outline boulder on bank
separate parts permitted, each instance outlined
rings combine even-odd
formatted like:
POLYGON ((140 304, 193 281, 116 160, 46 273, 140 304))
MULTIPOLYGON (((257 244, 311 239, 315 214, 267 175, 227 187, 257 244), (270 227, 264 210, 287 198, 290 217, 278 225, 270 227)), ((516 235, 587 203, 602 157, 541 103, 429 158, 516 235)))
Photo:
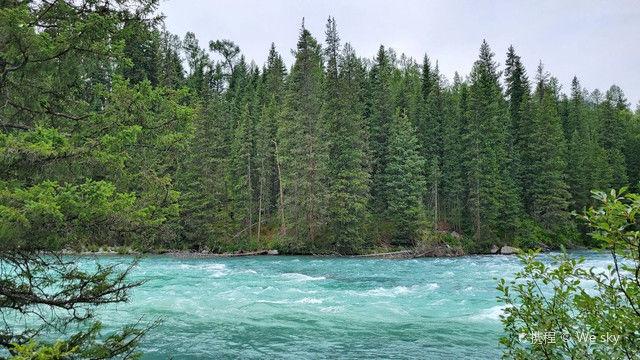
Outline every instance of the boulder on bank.
POLYGON ((433 247, 425 252, 416 255, 415 257, 452 257, 463 256, 464 252, 461 246, 455 246, 453 247, 447 244, 438 245, 433 247))
POLYGON ((549 246, 543 243, 537 243, 537 245, 536 245, 540 250, 542 252, 548 252, 552 249, 549 246))
POLYGON ((267 253, 267 255, 279 255, 279 251, 277 250, 268 250, 267 253))
POLYGON ((500 249, 500 253, 504 255, 509 255, 516 254, 519 250, 519 248, 515 247, 508 246, 504 246, 500 249))
POLYGON ((494 244, 491 249, 491 251, 490 249, 491 254, 497 254, 500 250, 500 248, 496 245, 494 244))

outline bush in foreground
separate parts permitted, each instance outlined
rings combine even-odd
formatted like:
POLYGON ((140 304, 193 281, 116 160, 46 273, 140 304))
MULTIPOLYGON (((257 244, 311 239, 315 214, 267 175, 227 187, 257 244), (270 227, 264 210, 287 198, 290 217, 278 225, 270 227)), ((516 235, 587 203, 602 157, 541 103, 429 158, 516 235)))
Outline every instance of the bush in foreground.
POLYGON ((618 193, 593 192, 593 197, 601 203, 598 209, 591 208, 580 216, 592 230, 590 234, 600 244, 601 250, 611 253, 611 263, 604 272, 582 266, 584 259, 574 259, 565 253, 551 257, 551 264, 539 260, 534 250, 518 255, 524 266, 517 274, 514 281, 500 280, 497 288, 501 293, 499 300, 506 305, 505 314, 501 317, 506 334, 499 340, 504 347, 503 358, 530 359, 637 359, 640 355, 640 254, 639 239, 640 219, 637 215, 640 210, 640 195, 626 193, 624 188, 618 193))

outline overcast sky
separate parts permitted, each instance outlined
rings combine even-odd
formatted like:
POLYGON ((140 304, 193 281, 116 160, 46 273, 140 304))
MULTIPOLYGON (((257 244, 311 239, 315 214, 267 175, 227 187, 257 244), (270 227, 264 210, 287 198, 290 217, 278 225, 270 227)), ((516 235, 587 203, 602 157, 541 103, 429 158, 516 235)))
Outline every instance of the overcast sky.
POLYGON ((506 49, 512 43, 532 78, 539 60, 543 61, 547 71, 556 76, 567 90, 573 75, 577 75, 583 86, 591 90, 598 88, 604 92, 612 83, 621 86, 634 110, 640 99, 640 0, 518 1, 455 1, 449 0, 427 1, 406 1, 348 0, 339 1, 281 0, 277 1, 163 0, 160 9, 165 15, 168 30, 182 37, 188 31, 194 32, 204 48, 209 40, 230 39, 237 43, 247 59, 261 65, 265 62, 270 44, 274 42, 290 67, 292 62, 291 49, 295 47, 302 17, 306 26, 317 39, 323 41, 326 21, 329 14, 335 18, 342 42, 350 42, 360 56, 373 57, 380 44, 394 48, 398 54, 405 53, 421 62, 425 51, 432 60, 438 60, 442 73, 450 80, 456 70, 463 76, 469 73, 483 38, 487 39, 500 64, 504 64, 506 49))

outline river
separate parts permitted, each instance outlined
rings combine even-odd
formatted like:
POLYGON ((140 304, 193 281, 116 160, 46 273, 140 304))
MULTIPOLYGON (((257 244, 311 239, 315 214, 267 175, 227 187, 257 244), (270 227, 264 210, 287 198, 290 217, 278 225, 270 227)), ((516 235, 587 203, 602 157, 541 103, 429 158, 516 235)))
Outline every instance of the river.
MULTIPOLYGON (((495 277, 509 278, 521 266, 515 256, 468 256, 457 258, 433 258, 397 260, 342 258, 268 256, 233 258, 182 258, 163 256, 151 256, 142 259, 132 275, 132 279, 144 279, 148 282, 133 291, 130 302, 101 312, 101 317, 108 328, 132 323, 142 316, 149 321, 161 316, 163 323, 146 337, 140 348, 144 359, 257 358, 320 359, 324 358, 467 359, 498 359, 502 353, 497 341, 503 330, 500 322, 501 306, 496 300, 495 277)), ((609 259, 607 255, 593 252, 573 252, 587 257, 586 266, 605 267, 609 259)), ((102 262, 131 261, 127 257, 101 257, 102 262)))

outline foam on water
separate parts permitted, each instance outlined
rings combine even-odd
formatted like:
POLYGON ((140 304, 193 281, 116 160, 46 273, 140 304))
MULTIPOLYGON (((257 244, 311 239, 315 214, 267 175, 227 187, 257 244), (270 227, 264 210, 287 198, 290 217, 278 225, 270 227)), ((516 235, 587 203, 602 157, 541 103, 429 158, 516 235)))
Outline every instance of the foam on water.
POLYGON ((362 292, 355 292, 354 294, 359 296, 372 297, 395 297, 401 295, 412 293, 417 289, 417 285, 410 288, 408 288, 405 286, 398 286, 390 288, 379 287, 379 288, 369 290, 362 292))
POLYGON ((305 298, 298 300, 294 301, 297 303, 308 304, 319 304, 323 303, 323 300, 320 299, 310 298, 305 297, 305 298))
POLYGON ((480 313, 476 315, 470 316, 470 319, 478 321, 488 320, 492 320, 499 321, 501 316, 504 312, 507 306, 501 305, 497 305, 487 309, 483 309, 480 313))
POLYGON ((292 280, 297 281, 303 282, 306 281, 313 281, 324 280, 327 278, 323 276, 315 277, 303 274, 297 273, 286 273, 281 275, 281 277, 292 280))
MULTIPOLYGON (((188 259, 165 256, 151 256, 142 259, 132 275, 132 280, 146 280, 142 287, 132 291, 130 304, 109 307, 99 316, 105 325, 105 333, 136 321, 141 317, 150 320, 160 316, 164 321, 149 334, 141 344, 144 359, 174 359, 351 358, 447 359, 451 358, 494 359, 502 357, 497 340, 503 332, 500 317, 505 308, 497 302, 494 277, 510 278, 521 266, 514 256, 474 256, 458 258, 391 260, 353 258, 259 257, 200 259, 188 259)), ((580 253, 588 257, 584 265, 607 269, 606 254, 580 253)), ((126 259, 113 256, 99 261, 113 262, 126 259)))
POLYGON ((436 283, 431 283, 426 286, 426 288, 429 290, 434 290, 439 288, 440 286, 436 283))

